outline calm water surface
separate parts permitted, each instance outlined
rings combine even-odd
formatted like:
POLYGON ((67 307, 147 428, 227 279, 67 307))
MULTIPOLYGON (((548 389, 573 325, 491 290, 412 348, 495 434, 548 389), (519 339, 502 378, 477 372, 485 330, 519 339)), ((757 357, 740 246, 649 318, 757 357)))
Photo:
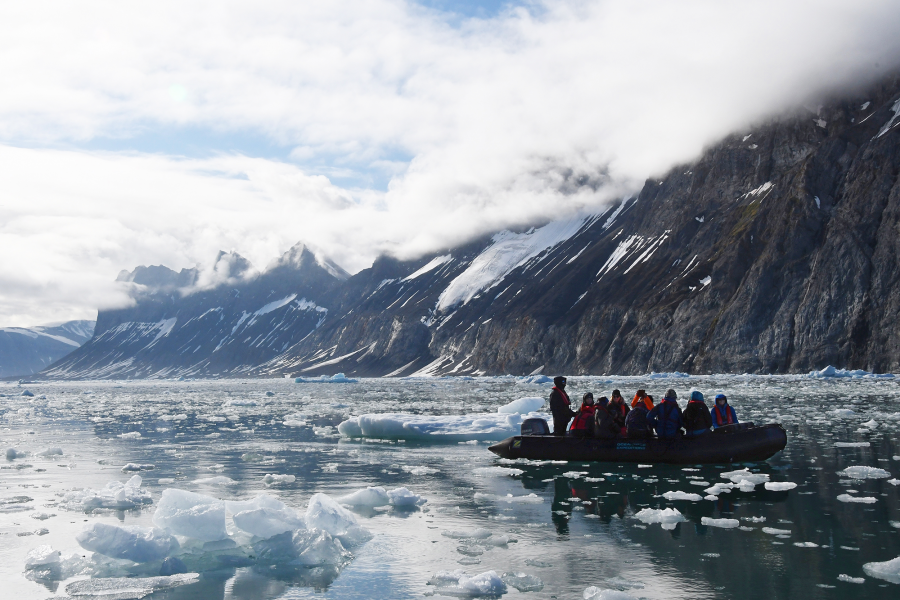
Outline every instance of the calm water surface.
MULTIPOLYGON (((355 384, 296 384, 289 380, 108 382, 0 384, 0 448, 15 448, 23 458, 0 458, 0 575, 5 597, 21 600, 65 595, 66 581, 28 577, 23 565, 26 552, 41 545, 90 557, 74 539, 87 521, 151 527, 154 507, 164 489, 174 487, 226 499, 247 499, 266 492, 303 512, 311 495, 319 491, 337 497, 368 486, 406 487, 429 500, 420 510, 386 508, 357 512, 360 523, 375 536, 353 551, 353 560, 338 573, 290 574, 255 566, 209 568, 197 584, 155 593, 152 598, 413 598, 442 593, 426 583, 439 571, 526 573, 542 580, 542 590, 522 592, 510 586, 504 597, 581 598, 588 587, 618 591, 634 598, 899 598, 900 585, 865 575, 862 564, 900 557, 900 488, 888 479, 852 479, 837 473, 850 465, 882 468, 900 479, 900 382, 891 379, 817 380, 804 377, 713 376, 689 378, 570 378, 572 397, 620 388, 627 397, 641 386, 658 398, 671 385, 684 397, 693 386, 708 394, 723 389, 742 420, 782 423, 790 436, 786 450, 769 461, 745 466, 774 480, 797 483, 791 491, 734 491, 714 501, 668 501, 661 495, 669 491, 699 492, 722 479, 720 474, 746 465, 648 466, 609 463, 505 464, 488 451, 485 443, 453 444, 340 439, 334 427, 348 417, 365 413, 406 412, 439 415, 489 412, 522 396, 547 396, 550 386, 518 383, 512 378, 388 380, 363 380, 355 384), (127 462, 155 466, 140 474, 155 503, 130 511, 71 512, 57 505, 65 492, 130 479, 121 469, 127 462), (676 508, 688 519, 671 530, 633 518, 647 508, 676 508), (443 533, 478 528, 511 538, 499 546, 448 537, 443 533), (702 517, 739 519, 742 528, 726 529, 701 525, 702 517), (503 465, 523 470, 520 475, 478 475, 475 468, 503 465), (262 479, 268 474, 296 476, 293 482, 267 486, 262 479), (233 484, 214 486, 194 481, 219 475, 235 480, 233 484), (502 498, 534 493, 539 501, 509 503, 502 498), (873 503, 841 502, 839 495, 875 498, 873 503), (39 456, 41 449, 61 447, 63 455, 39 456), (763 532, 763 527, 787 531, 779 536, 763 532), (869 446, 839 447, 852 441, 869 446), (35 397, 19 396, 26 387, 35 397), (141 437, 118 437, 136 431, 141 437)), ((123 563, 120 574, 155 574, 123 563)))

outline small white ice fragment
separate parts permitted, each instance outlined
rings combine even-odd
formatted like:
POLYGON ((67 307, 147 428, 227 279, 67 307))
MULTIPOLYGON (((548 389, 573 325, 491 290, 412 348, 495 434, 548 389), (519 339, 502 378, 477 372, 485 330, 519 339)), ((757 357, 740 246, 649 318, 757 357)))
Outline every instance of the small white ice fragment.
POLYGON ((794 546, 798 547, 807 548, 818 548, 819 546, 818 544, 811 542, 796 542, 795 541, 794 546))
POLYGON ((881 562, 876 562, 864 563, 863 568, 864 572, 871 577, 881 579, 896 584, 900 584, 900 556, 889 561, 881 562))
POLYGON ((871 504, 877 502, 877 499, 873 497, 864 497, 852 496, 848 494, 842 494, 837 496, 837 500, 842 502, 849 503, 862 503, 871 504))
POLYGON ((768 527, 763 527, 762 530, 765 533, 771 535, 790 535, 791 531, 790 530, 786 530, 768 527))
POLYGON ((692 493, 688 493, 681 491, 671 491, 663 493, 662 496, 671 501, 676 500, 685 500, 694 502, 699 501, 703 499, 699 494, 692 493))
POLYGON ((721 528, 735 528, 739 526, 739 521, 735 519, 724 518, 716 519, 708 517, 701 517, 701 524, 703 525, 721 528))
POLYGON ((865 579, 860 577, 853 577, 846 574, 841 574, 836 578, 840 581, 850 583, 859 584, 863 584, 865 581, 865 579))
POLYGON ((888 471, 879 468, 867 466, 850 466, 841 471, 837 472, 837 474, 855 479, 878 479, 882 478, 886 479, 891 477, 891 475, 888 471))
POLYGON ((792 482, 765 482, 764 486, 766 490, 773 491, 785 491, 797 488, 797 484, 792 482))
POLYGON ((42 545, 33 549, 27 553, 25 561, 25 570, 31 570, 36 568, 36 567, 58 563, 60 561, 61 555, 59 551, 55 551, 50 545, 42 545))

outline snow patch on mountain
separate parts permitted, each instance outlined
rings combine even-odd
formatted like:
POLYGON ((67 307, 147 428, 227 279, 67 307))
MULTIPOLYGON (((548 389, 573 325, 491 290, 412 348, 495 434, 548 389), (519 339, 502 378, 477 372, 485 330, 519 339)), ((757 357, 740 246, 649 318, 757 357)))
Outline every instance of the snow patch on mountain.
POLYGON ((410 281, 433 270, 453 259, 451 254, 446 255, 440 256, 433 259, 425 265, 410 275, 403 279, 403 281, 410 281))

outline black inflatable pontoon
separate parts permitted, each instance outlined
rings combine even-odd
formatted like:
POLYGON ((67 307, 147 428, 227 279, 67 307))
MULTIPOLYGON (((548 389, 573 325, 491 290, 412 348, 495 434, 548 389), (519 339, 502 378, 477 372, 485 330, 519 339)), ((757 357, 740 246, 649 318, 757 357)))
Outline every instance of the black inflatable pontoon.
POLYGON ((512 437, 489 447, 491 451, 503 458, 516 459, 615 462, 690 464, 739 462, 754 462, 768 459, 786 446, 787 438, 785 430, 778 424, 755 426, 748 424, 724 427, 705 435, 693 438, 659 439, 635 439, 629 438, 601 439, 577 437, 527 434, 535 430, 547 430, 546 423, 541 428, 526 422, 522 427, 524 435, 512 437))

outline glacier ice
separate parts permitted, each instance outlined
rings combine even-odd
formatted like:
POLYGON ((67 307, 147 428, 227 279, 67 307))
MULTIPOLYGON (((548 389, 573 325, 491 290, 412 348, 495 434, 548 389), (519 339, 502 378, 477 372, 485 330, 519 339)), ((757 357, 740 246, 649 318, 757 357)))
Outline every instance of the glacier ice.
POLYGON ((119 600, 136 599, 142 598, 158 591, 194 583, 199 580, 199 573, 185 573, 176 575, 142 578, 125 577, 121 578, 100 578, 80 580, 68 584, 64 590, 71 596, 80 597, 107 598, 119 600))
POLYGON ((153 518, 153 523, 159 527, 170 530, 176 534, 204 541, 214 541, 223 539, 227 537, 225 518, 226 514, 225 505, 223 501, 207 496, 173 488, 164 490, 153 518))
POLYGON ((396 507, 412 507, 419 506, 426 503, 427 499, 410 491, 406 487, 401 487, 387 492, 391 504, 396 507))
POLYGON ((338 498, 337 501, 345 505, 365 507, 378 507, 390 504, 390 498, 387 492, 384 488, 380 487, 368 487, 338 498))
POLYGON ((287 507, 279 508, 260 507, 239 512, 233 515, 234 525, 243 531, 262 538, 269 538, 279 534, 300 529, 305 529, 306 525, 302 517, 293 510, 287 507))
POLYGON ((438 592, 449 595, 469 597, 492 596, 499 596, 507 592, 507 587, 500 576, 494 571, 489 571, 470 577, 463 570, 441 571, 432 576, 427 585, 435 586, 438 592))
POLYGON ((317 378, 309 378, 299 377, 295 378, 295 383, 357 383, 358 379, 347 378, 344 373, 338 373, 330 377, 326 375, 323 375, 317 378))
POLYGON ((850 466, 836 473, 837 474, 855 479, 871 479, 890 478, 891 474, 886 470, 874 467, 866 466, 850 466))
POLYGON ((797 488, 797 484, 792 482, 765 482, 764 486, 766 490, 773 491, 785 491, 797 488))
POLYGON ((544 398, 532 397, 523 397, 501 406, 497 410, 498 413, 507 414, 519 414, 537 412, 545 403, 544 398))
POLYGON ((858 503, 871 504, 877 502, 877 498, 871 497, 853 496, 849 494, 842 494, 837 496, 837 500, 841 502, 848 503, 858 503))
POLYGON ((535 576, 521 572, 519 573, 505 573, 501 576, 501 580, 507 585, 514 588, 520 592, 542 591, 544 585, 542 580, 535 576))
POLYGON ((296 530, 291 532, 285 532, 254 544, 253 548, 259 560, 264 563, 279 563, 307 567, 330 565, 341 567, 353 557, 344 547, 341 542, 326 531, 318 530, 296 530))
POLYGON ((142 478, 135 474, 124 484, 118 481, 111 481, 101 490, 86 489, 70 491, 63 496, 60 502, 62 508, 75 511, 90 511, 98 509, 110 509, 125 510, 152 503, 152 499, 149 492, 141 488, 142 478))
POLYGON ((25 559, 25 569, 30 570, 39 567, 59 563, 61 558, 61 552, 53 550, 50 545, 41 545, 28 552, 25 559))
POLYGON ((534 417, 548 419, 549 415, 542 413, 529 413, 525 415, 517 413, 493 413, 462 415, 418 415, 399 413, 380 413, 376 414, 365 414, 347 419, 338 425, 338 431, 343 437, 362 438, 424 440, 446 442, 455 442, 476 440, 483 441, 499 441, 518 434, 523 419, 534 417))
POLYGON ((688 493, 681 491, 668 491, 661 495, 670 501, 679 500, 683 500, 695 502, 699 501, 703 499, 699 494, 693 493, 688 493))
POLYGON ((308 527, 322 530, 339 539, 345 546, 350 547, 360 544, 371 538, 371 534, 359 525, 354 515, 330 497, 321 493, 316 493, 310 498, 306 513, 306 522, 308 527))
POLYGON ((633 516, 645 524, 654 524, 659 523, 665 529, 674 529, 675 525, 686 520, 684 516, 678 510, 673 508, 659 509, 644 508, 633 516))
POLYGON ((91 523, 86 525, 80 533, 76 535, 76 541, 85 549, 113 558, 129 560, 136 562, 147 562, 161 560, 181 547, 175 537, 156 527, 148 528, 133 526, 119 526, 102 523, 91 523))
POLYGON ((703 525, 721 528, 737 528, 740 524, 737 519, 723 518, 718 519, 707 517, 701 517, 701 524, 703 525))
POLYGON ((863 568, 864 572, 871 577, 877 578, 897 584, 900 584, 900 556, 891 560, 883 562, 876 562, 864 563, 863 568))
POLYGON ((275 474, 266 474, 263 478, 263 483, 268 486, 279 485, 285 483, 293 483, 296 479, 295 475, 275 474))

